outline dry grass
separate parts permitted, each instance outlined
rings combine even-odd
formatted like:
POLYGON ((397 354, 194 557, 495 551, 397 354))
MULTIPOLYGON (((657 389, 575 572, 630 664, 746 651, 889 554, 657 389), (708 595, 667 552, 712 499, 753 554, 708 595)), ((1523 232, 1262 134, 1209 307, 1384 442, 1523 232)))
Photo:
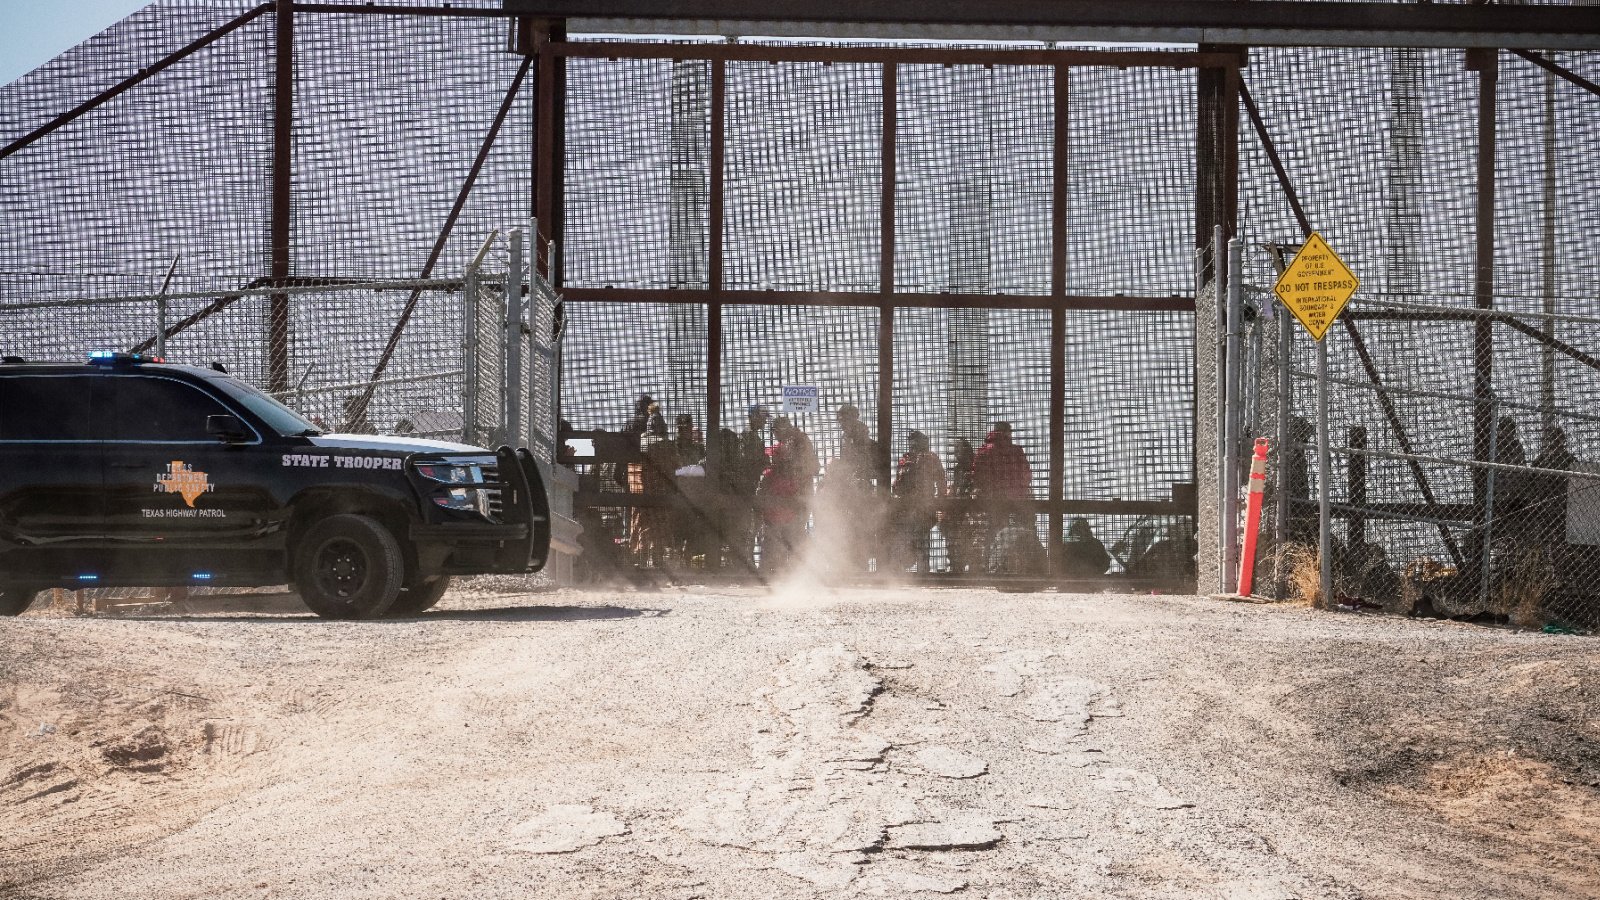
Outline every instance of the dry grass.
POLYGON ((1528 550, 1499 578, 1490 598, 1491 607, 1494 611, 1507 615, 1511 624, 1520 627, 1542 627, 1546 620, 1542 606, 1544 597, 1558 585, 1541 551, 1528 550))
POLYGON ((1286 594, 1291 602, 1322 608, 1326 606, 1325 598, 1321 597, 1320 555, 1314 547, 1301 544, 1288 544, 1280 549, 1282 567, 1287 588, 1286 594))

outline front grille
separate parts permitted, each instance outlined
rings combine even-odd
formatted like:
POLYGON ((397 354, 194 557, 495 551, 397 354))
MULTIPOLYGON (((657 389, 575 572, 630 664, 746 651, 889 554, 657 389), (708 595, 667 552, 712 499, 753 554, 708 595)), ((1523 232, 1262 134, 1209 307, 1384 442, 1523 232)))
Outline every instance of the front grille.
POLYGON ((488 498, 488 516, 492 522, 498 523, 502 521, 503 505, 498 466, 486 465, 482 467, 482 476, 486 486, 482 489, 488 498))

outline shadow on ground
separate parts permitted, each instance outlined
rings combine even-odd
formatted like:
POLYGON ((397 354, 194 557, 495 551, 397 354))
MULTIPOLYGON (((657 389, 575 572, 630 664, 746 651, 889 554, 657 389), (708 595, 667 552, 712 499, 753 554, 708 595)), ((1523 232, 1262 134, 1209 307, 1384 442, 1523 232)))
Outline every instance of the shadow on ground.
MULTIPOLYGON (((613 606, 518 606, 472 609, 428 611, 415 616, 372 620, 351 620, 367 626, 379 626, 395 623, 441 621, 445 620, 495 622, 568 622, 624 619, 640 617, 663 617, 672 611, 662 608, 637 608, 613 606)), ((236 622, 300 625, 327 623, 331 621, 309 613, 284 614, 264 611, 252 614, 247 612, 218 615, 192 613, 106 615, 96 617, 124 621, 184 621, 213 623, 236 622)))
POLYGON ((672 611, 662 608, 637 608, 614 606, 518 606, 474 609, 432 610, 411 618, 415 620, 512 621, 576 621, 621 619, 639 617, 663 617, 672 611))

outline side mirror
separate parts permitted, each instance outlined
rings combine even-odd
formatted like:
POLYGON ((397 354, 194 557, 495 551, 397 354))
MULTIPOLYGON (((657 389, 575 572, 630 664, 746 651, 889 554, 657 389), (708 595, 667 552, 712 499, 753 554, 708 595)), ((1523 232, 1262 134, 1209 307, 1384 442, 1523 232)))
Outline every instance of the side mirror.
POLYGON ((208 415, 206 421, 206 429, 207 433, 215 436, 225 443, 233 443, 243 441, 250 435, 244 424, 235 416, 227 414, 208 415))

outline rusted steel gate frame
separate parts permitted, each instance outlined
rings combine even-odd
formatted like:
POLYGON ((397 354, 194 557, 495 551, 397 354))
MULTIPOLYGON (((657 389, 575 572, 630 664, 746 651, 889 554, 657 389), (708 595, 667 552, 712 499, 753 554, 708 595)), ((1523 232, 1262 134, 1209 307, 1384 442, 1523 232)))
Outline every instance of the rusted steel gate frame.
MULTIPOLYGON (((559 259, 543 261, 543 272, 567 300, 596 302, 701 304, 707 307, 707 382, 705 434, 716 434, 721 429, 723 313, 725 305, 795 305, 868 307, 878 309, 877 431, 883 472, 890 470, 894 361, 894 311, 898 308, 1040 309, 1050 311, 1050 410, 1048 499, 1034 502, 1034 509, 1048 513, 1051 560, 1059 559, 1063 517, 1071 514, 1194 515, 1194 501, 1065 500, 1064 493, 1067 310, 1194 312, 1194 297, 1121 297, 1069 295, 1066 290, 1067 177, 1070 146, 1070 69, 1093 66, 1188 69, 1197 70, 1196 235, 1203 241, 1219 223, 1232 235, 1237 220, 1239 73, 1245 55, 1236 48, 1201 48, 1197 51, 994 50, 961 48, 917 48, 564 41, 557 22, 532 20, 533 46, 540 59, 536 118, 535 211, 541 230, 558 244, 562 243, 562 144, 565 60, 573 58, 703 60, 710 65, 709 242, 708 287, 703 290, 563 288, 559 259), (899 65, 961 65, 1050 67, 1054 86, 1053 180, 1050 294, 1041 296, 900 292, 894 285, 895 201, 898 76, 899 65), (723 283, 726 74, 728 62, 784 62, 851 63, 881 66, 882 103, 879 291, 874 292, 729 290, 723 283)), ((577 497, 579 504, 616 506, 616 497, 577 497)), ((716 442, 707 442, 713 478, 718 464, 716 442)))
MULTIPOLYGON (((1070 295, 1066 293, 1066 177, 1070 135, 1070 69, 1091 66, 1197 69, 1196 233, 1200 242, 1219 223, 1232 235, 1237 216, 1239 69, 1245 58, 1240 48, 1203 46, 1197 51, 1092 51, 1088 50, 680 44, 636 42, 567 42, 563 20, 536 19, 504 10, 439 7, 359 6, 277 0, 253 8, 1 150, 0 158, 18 150, 264 14, 273 13, 273 134, 269 205, 269 284, 287 284, 292 278, 292 222, 294 27, 296 14, 501 18, 516 30, 516 49, 537 61, 530 206, 543 234, 537 266, 558 289, 562 281, 559 255, 546 252, 561 243, 563 227, 565 60, 571 58, 704 59, 712 66, 709 290, 631 291, 624 298, 603 290, 562 290, 569 300, 702 303, 708 308, 707 434, 720 429, 722 310, 726 304, 838 305, 875 307, 880 311, 877 429, 886 458, 892 424, 893 312, 896 308, 1046 309, 1051 312, 1049 498, 1034 505, 1050 515, 1052 556, 1059 546, 1063 514, 1194 514, 1192 504, 1173 501, 1064 500, 1065 331, 1067 310, 1146 311, 1194 311, 1194 297, 1143 298, 1070 295), (1050 66, 1055 86, 1051 266, 1051 290, 1048 296, 921 294, 896 291, 893 286, 896 110, 898 65, 1050 66), (876 292, 727 291, 722 284, 723 262, 726 66, 729 61, 851 63, 878 64, 883 70, 882 194, 880 212, 880 290, 876 292)), ((274 295, 269 304, 268 387, 282 387, 287 377, 287 296, 274 295)), ((469 176, 441 236, 447 235, 473 181, 469 176)), ((479 156, 495 141, 494 126, 479 156)), ((397 322, 391 345, 405 326, 397 322)))

